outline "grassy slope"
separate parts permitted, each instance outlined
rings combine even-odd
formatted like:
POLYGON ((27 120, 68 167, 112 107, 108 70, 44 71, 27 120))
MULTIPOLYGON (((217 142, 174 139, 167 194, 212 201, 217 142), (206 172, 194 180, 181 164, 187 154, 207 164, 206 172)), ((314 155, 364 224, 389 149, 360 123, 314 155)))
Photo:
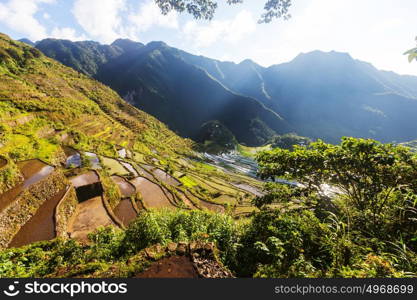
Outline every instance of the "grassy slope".
POLYGON ((8 155, 17 160, 37 157, 53 163, 58 159, 60 150, 57 144, 57 139, 68 134, 71 139, 86 150, 90 149, 102 154, 113 155, 117 145, 126 146, 146 154, 156 151, 161 154, 186 153, 191 150, 191 142, 178 137, 163 124, 147 114, 127 104, 111 89, 85 76, 46 57, 35 49, 0 34, 0 137, 3 147, 0 148, 0 155, 8 155))

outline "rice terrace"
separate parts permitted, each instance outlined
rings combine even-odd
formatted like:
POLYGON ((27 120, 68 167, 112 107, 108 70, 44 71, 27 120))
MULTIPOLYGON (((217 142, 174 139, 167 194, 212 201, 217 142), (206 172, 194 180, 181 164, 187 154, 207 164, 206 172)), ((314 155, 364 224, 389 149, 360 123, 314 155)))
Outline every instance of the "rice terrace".
MULTIPOLYGON (((23 278, 115 279, 136 280, 133 288, 151 288, 144 279, 156 278, 229 279, 231 291, 244 278, 276 279, 303 278, 400 278, 404 281, 417 278, 417 50, 413 47, 411 28, 416 28, 416 1, 366 0, 357 8, 347 0, 324 1, 286 0, 256 1, 176 0, 69 0, 0 0, 0 63, 0 279, 23 278)), ((238 292, 255 291, 257 283, 266 284, 267 280, 250 280, 238 292)), ((180 297, 194 295, 199 283, 187 285, 180 297)), ((227 295, 210 287, 201 293, 227 295)), ((163 283, 154 293, 170 292, 163 283)), ((11 283, 4 292, 16 289, 11 283)), ((415 293, 409 289, 402 294, 415 293)))

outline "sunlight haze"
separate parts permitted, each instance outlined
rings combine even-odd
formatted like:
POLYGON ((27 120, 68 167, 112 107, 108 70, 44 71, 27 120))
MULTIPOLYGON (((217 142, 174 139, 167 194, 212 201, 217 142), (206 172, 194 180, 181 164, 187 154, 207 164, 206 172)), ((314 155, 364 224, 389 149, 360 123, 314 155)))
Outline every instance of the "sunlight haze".
POLYGON ((256 24, 264 5, 260 1, 246 0, 243 4, 231 6, 222 3, 212 22, 194 20, 189 15, 173 13, 163 17, 152 0, 73 0, 69 1, 55 0, 0 0, 0 31, 8 34, 16 39, 25 38, 36 41, 49 37, 74 40, 93 40, 108 44, 119 38, 128 38, 145 43, 156 40, 162 40, 170 45, 192 53, 218 59, 239 62, 245 59, 251 59, 260 64, 266 66, 289 61, 302 52, 309 52, 315 50, 347 52, 354 58, 372 63, 379 69, 395 71, 400 74, 408 74, 417 75, 416 63, 409 63, 403 53, 415 45, 414 39, 417 34, 417 2, 413 0, 322 0, 318 1, 306 0, 294 0, 291 9, 292 18, 288 21, 276 20, 269 24, 256 24))

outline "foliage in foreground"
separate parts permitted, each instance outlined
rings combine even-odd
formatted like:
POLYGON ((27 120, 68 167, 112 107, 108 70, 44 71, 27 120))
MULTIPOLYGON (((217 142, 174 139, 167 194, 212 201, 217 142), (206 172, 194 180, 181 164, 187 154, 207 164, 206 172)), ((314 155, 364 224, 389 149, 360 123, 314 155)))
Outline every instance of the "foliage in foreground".
POLYGON ((308 148, 296 147, 294 151, 276 149, 258 155, 261 176, 274 178, 288 173, 302 185, 292 187, 270 182, 267 186, 268 195, 254 201, 261 210, 248 219, 237 221, 227 215, 204 211, 170 210, 142 212, 126 231, 105 228, 90 236, 91 245, 81 245, 71 240, 67 241, 58 240, 37 243, 18 249, 8 249, 0 252, 0 277, 90 276, 117 267, 120 271, 117 276, 131 276, 129 261, 141 250, 156 244, 166 245, 170 242, 209 241, 217 244, 222 262, 239 277, 417 277, 417 194, 415 181, 417 174, 416 157, 407 148, 381 144, 370 140, 344 139, 340 145, 327 145, 320 141, 312 144, 308 148), (329 196, 322 192, 322 184, 331 184, 343 192, 329 196))
MULTIPOLYGON (((333 260, 320 259, 321 265, 317 265, 317 261, 310 261, 313 270, 321 270, 319 276, 395 276, 416 275, 417 229, 417 156, 407 148, 364 139, 344 138, 340 145, 332 145, 319 141, 311 144, 307 147, 294 146, 294 151, 277 149, 259 154, 258 159, 261 177, 274 179, 281 177, 298 181, 298 185, 291 187, 273 183, 267 183, 268 194, 264 197, 256 199, 255 204, 267 211, 270 204, 279 203, 287 210, 313 210, 316 220, 304 221, 297 226, 302 229, 309 222, 308 232, 312 230, 317 219, 322 224, 321 233, 316 234, 321 250, 313 254, 318 258, 322 254, 327 252, 322 249, 329 249, 333 260), (368 263, 376 264, 381 270, 369 269, 368 263), (329 187, 333 188, 329 196, 329 187)), ((270 274, 271 265, 267 265, 265 274, 270 274)))
POLYGON ((321 220, 310 210, 302 209, 285 212, 263 210, 256 214, 248 224, 238 224, 229 217, 209 212, 166 211, 158 212, 147 212, 140 215, 137 221, 130 226, 126 232, 105 228, 90 236, 92 242, 89 246, 79 244, 71 240, 65 241, 59 240, 37 243, 18 249, 8 249, 0 252, 0 277, 46 277, 93 276, 95 271, 103 272, 117 265, 123 277, 133 275, 128 271, 132 266, 127 262, 140 250, 157 243, 164 245, 171 241, 190 241, 194 240, 213 241, 218 245, 222 262, 238 276, 245 277, 395 277, 417 276, 417 255, 399 241, 388 242, 364 236, 361 232, 353 230, 348 232, 345 224, 335 218, 321 220))
POLYGON ((105 270, 116 264, 122 268, 128 268, 127 263, 129 258, 133 256, 141 250, 157 243, 165 245, 172 241, 177 242, 186 242, 194 240, 215 242, 225 255, 235 243, 234 239, 238 237, 236 225, 231 217, 224 215, 209 212, 177 210, 177 211, 164 210, 158 211, 143 212, 129 227, 126 231, 117 230, 112 227, 103 228, 90 235, 91 245, 82 245, 72 240, 63 241, 58 239, 53 241, 35 243, 18 249, 8 249, 0 252, 0 277, 49 277, 61 276, 66 277, 92 273, 98 270, 105 270))

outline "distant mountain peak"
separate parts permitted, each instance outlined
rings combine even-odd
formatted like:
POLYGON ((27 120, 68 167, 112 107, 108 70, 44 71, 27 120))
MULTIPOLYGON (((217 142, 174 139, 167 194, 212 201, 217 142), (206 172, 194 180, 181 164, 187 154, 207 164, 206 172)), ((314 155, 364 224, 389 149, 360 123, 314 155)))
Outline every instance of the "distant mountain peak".
POLYGON ((250 59, 246 59, 242 61, 238 64, 241 65, 255 65, 257 66, 258 64, 252 60, 250 59))
POLYGON ((35 46, 35 43, 30 40, 26 38, 21 38, 23 39, 19 39, 19 41, 27 44, 31 46, 35 46))
POLYGON ((156 48, 165 47, 169 47, 165 42, 159 41, 151 41, 153 42, 149 42, 146 46, 150 48, 156 48))
POLYGON ((145 45, 139 42, 133 41, 129 39, 117 39, 110 45, 112 46, 116 46, 124 50, 129 52, 131 51, 135 51, 143 47, 145 45))
POLYGON ((330 51, 315 50, 310 52, 304 53, 300 53, 294 60, 294 61, 298 60, 309 59, 331 59, 346 60, 344 61, 349 60, 353 61, 354 60, 349 53, 343 52, 339 52, 334 50, 330 51))

